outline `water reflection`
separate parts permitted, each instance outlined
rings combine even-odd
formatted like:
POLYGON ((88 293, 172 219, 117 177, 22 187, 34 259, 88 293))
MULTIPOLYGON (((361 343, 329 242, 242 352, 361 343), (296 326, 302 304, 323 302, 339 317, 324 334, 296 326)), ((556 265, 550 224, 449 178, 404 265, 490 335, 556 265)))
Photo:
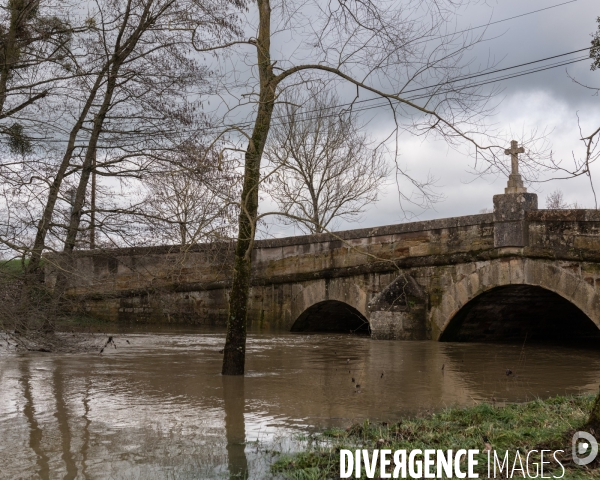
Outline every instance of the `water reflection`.
POLYGON ((56 410, 54 415, 57 420, 61 441, 62 461, 63 459, 66 469, 66 473, 63 478, 65 480, 73 480, 77 475, 77 468, 71 452, 71 434, 68 421, 69 416, 66 405, 64 387, 64 370, 60 361, 57 361, 53 370, 53 395, 56 400, 56 410))
POLYGON ((23 409, 23 414, 26 419, 29 426, 29 446, 35 454, 38 475, 43 479, 49 478, 49 460, 47 456, 43 451, 41 447, 42 435, 42 431, 35 417, 35 409, 32 394, 30 367, 30 362, 24 361, 20 364, 21 375, 20 380, 23 387, 23 395, 25 402, 23 409))
POLYGON ((228 468, 231 479, 245 479, 248 475, 248 466, 245 452, 246 438, 244 415, 245 400, 244 393, 244 377, 222 376, 222 382, 224 403, 225 419, 225 429, 227 444, 228 468))
POLYGON ((295 449, 294 434, 347 424, 367 418, 392 421, 409 414, 455 404, 467 405, 479 401, 510 402, 567 393, 594 392, 600 371, 600 360, 597 349, 534 345, 506 345, 379 341, 357 336, 280 334, 252 335, 249 340, 246 378, 220 376, 223 334, 128 334, 116 336, 117 347, 102 354, 57 356, 42 354, 0 356, 0 464, 5 466, 1 478, 129 479, 198 478, 214 479, 267 478, 272 456, 254 442, 267 446, 270 450, 295 449))
POLYGON ((88 377, 85 381, 84 393, 82 402, 84 407, 83 418, 84 422, 83 427, 83 438, 81 450, 82 457, 81 464, 81 470, 82 476, 86 479, 88 478, 87 471, 88 452, 90 443, 90 427, 91 421, 89 417, 90 409, 89 403, 90 393, 90 381, 88 377))

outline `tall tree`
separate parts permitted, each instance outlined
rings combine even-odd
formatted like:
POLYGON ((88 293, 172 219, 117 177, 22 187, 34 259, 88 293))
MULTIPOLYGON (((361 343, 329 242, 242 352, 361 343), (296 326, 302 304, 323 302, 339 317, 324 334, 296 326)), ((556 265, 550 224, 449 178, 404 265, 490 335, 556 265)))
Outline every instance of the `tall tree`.
MULTIPOLYGON (((91 212, 84 207, 89 196, 89 181, 93 170, 101 177, 139 180, 158 163, 165 165, 170 161, 167 152, 178 149, 186 140, 197 136, 199 125, 206 123, 206 117, 200 110, 208 70, 190 50, 190 38, 208 43, 226 40, 237 34, 235 10, 241 6, 241 2, 228 0, 209 2, 162 0, 100 0, 83 13, 81 23, 87 27, 75 40, 69 67, 75 74, 62 83, 64 95, 55 97, 54 104, 65 115, 55 125, 56 142, 64 148, 59 159, 47 162, 43 175, 33 175, 30 180, 39 181, 36 197, 44 199, 34 232, 33 245, 26 249, 29 257, 21 299, 23 310, 27 310, 32 290, 41 278, 41 259, 48 246, 49 235, 53 235, 54 249, 61 243, 66 263, 58 267, 58 276, 54 290, 55 301, 61 298, 68 282, 69 259, 81 234, 82 219, 91 212), (69 203, 67 225, 57 224, 57 209, 65 200, 69 203), (75 189, 72 197, 66 190, 75 189)), ((22 169, 33 166, 22 162, 13 177, 18 184, 23 178, 22 169)), ((53 328, 53 316, 47 316, 44 329, 50 332, 53 328)), ((120 204, 121 213, 126 214, 127 205, 120 204)), ((96 207, 94 216, 104 213, 96 207)))
POLYGON ((287 97, 285 102, 279 104, 276 114, 282 120, 272 127, 265 151, 265 157, 269 166, 273 171, 265 188, 278 205, 284 222, 298 224, 301 229, 313 233, 325 232, 337 218, 350 220, 360 215, 366 205, 375 202, 389 172, 382 146, 370 141, 367 135, 359 131, 361 125, 356 112, 340 110, 338 97, 329 93, 315 92, 306 101, 300 102, 287 97))
POLYGON ((453 13, 465 3, 449 0, 407 1, 400 5, 373 0, 365 2, 329 2, 275 3, 270 0, 257 0, 255 22, 247 27, 253 31, 246 40, 197 49, 204 52, 228 49, 242 44, 255 50, 255 56, 240 54, 244 59, 227 65, 248 65, 257 82, 247 91, 241 92, 242 86, 251 85, 251 81, 241 82, 241 72, 231 72, 221 99, 237 88, 238 95, 231 101, 232 111, 237 112, 245 106, 253 108, 247 132, 239 122, 222 131, 222 135, 234 132, 241 134, 244 142, 244 170, 232 284, 229 300, 229 315, 222 373, 228 375, 244 374, 245 361, 247 308, 251 279, 251 256, 255 236, 261 175, 261 160, 272 122, 275 105, 283 91, 289 90, 291 96, 322 81, 342 90, 345 84, 357 93, 349 108, 358 106, 359 94, 369 100, 382 97, 396 123, 392 136, 403 130, 421 135, 438 134, 452 145, 467 141, 477 148, 479 156, 493 162, 502 145, 496 151, 489 144, 482 144, 480 119, 488 113, 489 95, 473 87, 467 78, 458 83, 450 80, 465 72, 468 64, 465 55, 477 39, 447 33, 453 13))
POLYGON ((148 195, 138 211, 131 215, 147 227, 147 235, 164 244, 179 244, 185 247, 200 242, 217 241, 230 237, 235 233, 232 228, 231 218, 235 217, 234 196, 238 192, 239 176, 236 171, 237 162, 216 158, 216 153, 207 154, 201 145, 187 143, 181 151, 176 151, 162 169, 154 169, 145 175, 144 182, 148 190, 148 195))
MULTIPOLYGON (((590 135, 581 137, 586 146, 586 168, 589 173, 589 165, 600 157, 600 152, 598 152, 598 145, 600 142, 600 126, 590 135)), ((592 60, 591 71, 595 70, 600 67, 600 17, 597 18, 598 29, 592 36, 590 55, 592 60)), ((597 431, 600 429, 600 391, 594 402, 593 407, 588 420, 588 425, 597 431)), ((596 93, 600 92, 600 87, 595 88, 596 93)))
MULTIPOLYGON (((598 148, 600 141, 600 126, 588 135, 582 135, 581 139, 584 143, 586 148, 585 159, 583 163, 583 169, 590 178, 591 179, 590 165, 600 158, 600 152, 598 148)), ((600 67, 600 16, 597 18, 598 30, 593 34, 591 43, 590 56, 592 60, 591 71, 595 70, 600 67)), ((600 91, 600 87, 587 87, 595 91, 596 96, 600 91)))

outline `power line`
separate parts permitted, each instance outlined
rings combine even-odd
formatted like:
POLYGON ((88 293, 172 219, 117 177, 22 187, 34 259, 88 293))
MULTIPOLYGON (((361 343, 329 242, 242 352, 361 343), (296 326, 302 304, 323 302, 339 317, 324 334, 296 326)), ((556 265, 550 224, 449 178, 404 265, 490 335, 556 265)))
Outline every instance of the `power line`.
MULTIPOLYGON (((578 59, 557 63, 559 64, 542 67, 529 71, 517 73, 485 81, 477 84, 473 84, 462 87, 465 88, 474 88, 488 84, 519 77, 571 64, 586 60, 588 60, 588 57, 583 57, 578 59)), ((382 107, 389 106, 390 102, 378 98, 370 100, 377 100, 381 102, 377 104, 355 109, 352 110, 355 112, 362 112, 382 107)), ((413 101, 430 97, 429 93, 405 98, 405 100, 413 102, 413 101)), ((322 116, 319 118, 326 118, 338 116, 338 112, 322 116)), ((309 117, 296 120, 302 122, 313 120, 317 117, 309 117)), ((251 126, 253 122, 248 122, 243 126, 251 126)), ((280 122, 279 125, 284 125, 290 122, 280 122)), ((388 99, 393 102, 402 103, 393 99, 388 99)), ((285 116, 280 116, 279 118, 285 118, 285 116)), ((210 127, 216 129, 219 127, 210 127)))
MULTIPOLYGON (((411 89, 401 93, 412 93, 425 90, 429 90, 438 87, 451 85, 455 83, 511 70, 521 67, 527 66, 589 50, 589 47, 568 52, 504 68, 472 75, 460 77, 433 85, 411 89)), ((570 60, 563 60, 551 64, 524 70, 506 75, 501 75, 497 77, 458 87, 458 90, 470 89, 480 87, 489 84, 512 79, 588 60, 589 56, 584 56, 570 60)), ((323 108, 326 109, 333 109, 353 105, 374 102, 379 102, 376 104, 370 105, 359 108, 352 109, 353 112, 361 112, 390 105, 390 101, 400 104, 399 100, 391 99, 383 99, 379 97, 356 101, 323 108)), ((246 122, 209 127, 198 130, 204 133, 215 132, 230 128, 234 128, 238 129, 250 127, 254 124, 254 120, 246 122)), ((424 93, 404 98, 404 100, 413 101, 431 97, 434 93, 424 93)), ((272 120, 286 119, 286 115, 272 116, 272 120)), ((339 115, 337 112, 323 116, 319 118, 326 118, 339 115)), ((319 111, 316 109, 303 111, 299 113, 305 114, 319 111)), ((308 121, 313 120, 317 117, 307 117, 298 121, 308 121)), ((279 122, 279 125, 288 123, 290 122, 279 122)))
MULTIPOLYGON (((569 0, 564 2, 535 10, 492 22, 443 35, 428 39, 423 39, 412 44, 414 45, 459 34, 478 29, 483 28, 513 20, 574 3, 580 0, 569 0)), ((408 93, 436 87, 452 82, 474 78, 520 67, 576 53, 590 49, 588 47, 586 48, 577 50, 518 65, 488 72, 485 72, 462 78, 450 80, 439 84, 423 87, 402 92, 403 93, 408 93)), ((327 108, 335 108, 379 100, 378 97, 373 99, 359 100, 327 108)), ((242 127, 252 125, 253 121, 240 124, 237 124, 236 127, 242 127)), ((272 119, 283 118, 285 116, 273 116, 272 119)), ((225 127, 233 127, 234 125, 224 126, 225 127)), ((304 113, 310 113, 310 110, 304 113)))
MULTIPOLYGON (((489 84, 520 77, 580 62, 589 59, 586 55, 576 59, 557 62, 550 65, 546 65, 522 71, 500 76, 477 83, 465 85, 459 88, 466 89, 475 88, 489 84)), ((556 55, 525 63, 492 71, 465 77, 461 77, 434 85, 417 88, 402 93, 409 93, 431 89, 440 86, 451 85, 457 82, 501 72, 554 59, 588 50, 589 47, 562 54, 556 55)), ((361 112, 389 105, 389 101, 398 102, 397 100, 391 99, 382 101, 382 98, 372 98, 370 99, 360 100, 325 108, 330 109, 364 103, 377 101, 381 103, 360 108, 353 109, 354 112, 361 112)), ((252 126, 254 122, 250 121, 237 124, 232 124, 212 127, 202 130, 206 132, 218 130, 225 128, 243 128, 252 126)), ((413 101, 425 98, 429 98, 432 94, 423 94, 404 98, 408 101, 413 101)), ((272 120, 285 119, 286 115, 272 116, 272 120)), ((308 121, 313 120, 317 117, 309 117, 299 121, 308 121)), ((325 119, 329 116, 338 116, 337 112, 327 116, 320 117, 325 119)), ((311 113, 318 110, 313 109, 301 113, 311 113)), ((282 122, 279 124, 284 124, 288 122, 282 122)))
MULTIPOLYGON (((485 28, 490 26, 520 18, 531 15, 537 13, 556 8, 569 4, 577 2, 579 0, 570 0, 565 2, 553 5, 532 11, 510 17, 485 24, 478 26, 447 34, 440 36, 436 36, 435 39, 442 38, 459 34, 478 29, 485 28)), ((415 44, 421 43, 433 40, 434 39, 430 39, 419 42, 415 42, 415 44)))
POLYGON ((524 63, 487 72, 480 73, 462 77, 458 77, 454 79, 439 83, 434 85, 422 87, 410 90, 404 91, 401 93, 410 93, 421 90, 433 88, 453 83, 458 81, 462 81, 480 77, 483 76, 501 72, 546 61, 584 51, 590 50, 590 46, 585 48, 561 54, 552 56, 537 60, 524 63))
POLYGON ((573 60, 558 63, 554 65, 546 66, 524 72, 518 72, 509 76, 501 77, 480 83, 479 84, 469 85, 468 88, 486 85, 486 84, 498 82, 499 81, 511 79, 543 71, 584 61, 589 59, 589 57, 586 56, 573 60))
MULTIPOLYGON (((426 90, 459 82, 506 71, 521 67, 535 64, 589 50, 590 47, 580 49, 576 50, 516 65, 486 72, 460 77, 436 84, 403 91, 400 94, 413 93, 419 91, 426 90)), ((325 109, 331 109, 370 102, 379 101, 381 98, 370 98, 372 99, 358 100, 329 107, 325 107, 325 109)), ((478 84, 468 85, 468 89, 483 85, 506 79, 517 78, 510 76, 503 76, 493 80, 478 84)), ((574 61, 570 61, 566 63, 553 64, 552 68, 563 66, 581 61, 587 59, 587 56, 574 61)), ((528 70, 526 72, 535 73, 549 69, 545 67, 540 69, 528 70)), ((410 100, 429 97, 429 95, 415 97, 410 97, 406 100, 410 100)), ((245 123, 235 125, 238 127, 252 125, 252 122, 245 122, 245 123)), ((284 114, 279 116, 273 116, 272 119, 286 118, 284 114)), ((310 113, 318 110, 314 109, 308 110, 300 113, 310 113)), ((523 72, 519 72, 516 76, 523 76, 523 72)), ((364 111, 364 109, 356 109, 353 111, 364 111)), ((229 125, 231 128, 233 125, 229 125)))

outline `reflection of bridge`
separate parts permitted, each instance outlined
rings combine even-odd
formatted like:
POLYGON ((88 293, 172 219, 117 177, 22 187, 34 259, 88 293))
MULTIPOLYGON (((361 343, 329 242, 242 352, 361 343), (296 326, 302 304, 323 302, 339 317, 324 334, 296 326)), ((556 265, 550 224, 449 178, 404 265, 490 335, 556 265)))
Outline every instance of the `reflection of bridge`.
MULTIPOLYGON (((253 276, 249 320, 252 328, 281 328, 289 330, 370 331, 374 338, 484 340, 490 337, 550 336, 557 337, 597 335, 600 322, 600 212, 593 210, 537 210, 537 195, 528 193, 511 178, 506 194, 494 196, 494 213, 324 234, 258 241, 253 252, 253 276)), ((70 292, 80 298, 90 314, 114 320, 135 321, 189 322, 222 325, 226 322, 228 281, 231 261, 230 245, 199 245, 183 251, 178 246, 77 253, 77 273, 70 292)))
POLYGON ((120 335, 115 339, 119 349, 106 350, 103 358, 89 356, 12 355, 0 357, 0 413, 2 478, 105 478, 110 471, 117 478, 224 478, 228 469, 232 478, 247 478, 233 473, 250 471, 250 478, 263 478, 262 471, 269 468, 271 455, 251 442, 259 438, 263 447, 269 447, 270 435, 286 440, 309 425, 319 430, 333 426, 344 427, 367 418, 392 422, 417 412, 435 411, 446 405, 467 405, 480 401, 512 402, 561 394, 596 392, 600 368, 597 350, 525 345, 515 345, 493 351, 479 345, 438 344, 431 342, 373 342, 360 338, 277 335, 253 335, 247 350, 252 373, 245 377, 216 375, 221 365, 222 335, 120 335), (357 396, 353 376, 361 386, 361 394, 357 396), (506 377, 505 368, 515 369, 515 375, 506 377))

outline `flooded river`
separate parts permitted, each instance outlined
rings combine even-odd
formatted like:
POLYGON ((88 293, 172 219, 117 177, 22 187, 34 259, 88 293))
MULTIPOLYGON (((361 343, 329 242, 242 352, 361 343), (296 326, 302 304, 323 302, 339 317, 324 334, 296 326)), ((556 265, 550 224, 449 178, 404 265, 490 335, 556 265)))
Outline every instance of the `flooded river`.
POLYGON ((504 345, 387 341, 372 341, 367 337, 340 335, 250 334, 248 344, 247 376, 241 379, 220 376, 224 331, 149 333, 122 333, 115 335, 116 346, 95 355, 9 354, 5 345, 0 350, 0 478, 130 479, 201 478, 267 478, 273 455, 264 449, 293 450, 305 434, 333 426, 343 427, 366 418, 393 421, 403 416, 450 405, 467 405, 482 401, 514 402, 562 394, 595 392, 600 379, 600 357, 598 349, 533 345, 504 345))

